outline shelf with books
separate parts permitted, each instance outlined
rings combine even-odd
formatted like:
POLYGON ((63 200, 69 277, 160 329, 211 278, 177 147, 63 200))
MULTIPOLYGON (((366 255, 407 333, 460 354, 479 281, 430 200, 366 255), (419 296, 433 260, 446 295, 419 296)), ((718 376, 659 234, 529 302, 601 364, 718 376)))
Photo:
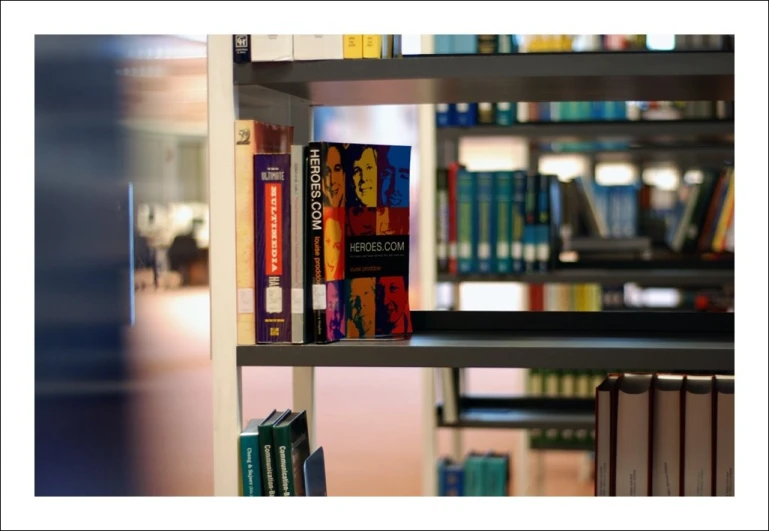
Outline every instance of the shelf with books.
POLYGON ((644 121, 591 121, 516 123, 508 126, 494 125, 478 125, 467 127, 436 127, 436 136, 438 140, 457 140, 466 137, 515 136, 537 141, 605 138, 644 141, 663 139, 672 139, 676 140, 710 138, 730 139, 734 133, 734 120, 646 120, 644 121))
POLYGON ((424 55, 382 60, 285 62, 234 64, 234 83, 241 86, 256 85, 306 100, 315 105, 333 106, 450 103, 473 101, 526 101, 659 100, 734 100, 734 52, 677 51, 673 52, 603 52, 482 55, 424 55))
POLYGON ((615 367, 625 370, 695 370, 734 371, 733 314, 705 314, 653 313, 634 316, 632 325, 622 312, 466 312, 412 311, 414 334, 410 339, 347 340, 324 345, 314 344, 298 345, 278 344, 237 347, 237 366, 356 367, 416 367, 584 369, 597 370, 615 367))
MULTIPOLYGON (((590 317, 602 323, 586 322, 580 312, 543 312, 535 317, 506 314, 504 323, 482 312, 412 312, 414 336, 406 340, 348 340, 325 344, 238 345, 238 307, 249 308, 249 299, 240 297, 237 269, 239 241, 233 207, 242 193, 234 183, 237 164, 234 145, 244 145, 249 136, 239 135, 233 126, 237 119, 261 121, 296 128, 291 146, 303 146, 311 141, 311 105, 366 105, 480 101, 733 100, 734 57, 732 52, 654 52, 457 56, 418 56, 395 59, 341 61, 331 60, 233 64, 233 36, 209 36, 208 48, 209 182, 211 226, 211 340, 214 398, 214 488, 217 495, 236 495, 238 490, 237 435, 242 432, 240 367, 248 366, 293 366, 293 411, 307 411, 308 432, 313 435, 314 367, 505 367, 645 370, 733 370, 733 322, 728 326, 729 316, 693 315, 625 315, 610 312, 590 317), (437 313, 450 314, 440 324, 437 313), (489 321, 498 321, 497 329, 489 328, 489 321)), ((435 492, 434 395, 434 370, 424 372, 424 493, 435 492)), ((431 208, 421 209, 419 225, 429 234, 431 208)))
POLYGON ((715 270, 703 269, 603 269, 587 268, 583 269, 571 268, 569 269, 519 275, 497 274, 475 274, 457 275, 446 273, 439 273, 437 277, 438 282, 452 283, 461 282, 510 282, 533 283, 598 283, 604 285, 612 285, 630 283, 636 283, 640 285, 659 287, 676 287, 693 286, 702 287, 732 285, 734 281, 734 269, 719 269, 715 270))
POLYGON ((436 409, 438 428, 483 428, 518 429, 568 429, 577 430, 594 428, 595 408, 594 399, 582 398, 514 397, 495 397, 468 396, 459 398, 459 413, 457 422, 450 423, 443 420, 443 407, 440 403, 436 409))

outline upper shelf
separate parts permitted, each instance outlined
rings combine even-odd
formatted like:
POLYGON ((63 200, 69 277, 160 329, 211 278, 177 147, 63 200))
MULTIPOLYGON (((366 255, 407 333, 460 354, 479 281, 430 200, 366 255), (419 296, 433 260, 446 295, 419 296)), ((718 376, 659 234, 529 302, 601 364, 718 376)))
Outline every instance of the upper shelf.
POLYGON ((234 83, 241 86, 256 85, 301 98, 315 105, 333 106, 452 103, 486 101, 597 101, 620 100, 652 101, 659 100, 734 100, 734 52, 712 52, 678 51, 673 52, 615 52, 545 53, 492 55, 443 55, 411 56, 395 59, 373 59, 281 62, 234 65, 234 83))

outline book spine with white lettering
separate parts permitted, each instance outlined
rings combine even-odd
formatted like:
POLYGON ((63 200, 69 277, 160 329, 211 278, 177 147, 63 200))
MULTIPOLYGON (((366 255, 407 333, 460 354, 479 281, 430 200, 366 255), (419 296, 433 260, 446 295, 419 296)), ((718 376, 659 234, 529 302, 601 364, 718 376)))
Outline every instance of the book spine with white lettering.
POLYGON ((304 171, 305 167, 304 146, 300 145, 292 145, 291 150, 290 201, 291 205, 290 209, 291 289, 291 342, 297 344, 302 344, 306 342, 305 310, 306 306, 305 285, 305 223, 304 190, 305 178, 304 171))
POLYGON ((241 475, 241 496, 254 497, 262 496, 262 480, 260 450, 260 439, 259 426, 260 420, 252 420, 241 434, 239 440, 241 475))
POLYGON ((307 147, 307 184, 305 192, 307 198, 306 205, 306 221, 307 253, 310 258, 309 262, 307 287, 311 289, 312 308, 311 306, 312 336, 308 339, 316 343, 327 343, 326 312, 326 286, 323 231, 323 194, 322 189, 325 154, 325 148, 322 143, 314 142, 307 147))
POLYGON ((291 291, 290 246, 288 241, 290 234, 291 191, 290 186, 291 156, 288 152, 279 154, 257 154, 254 158, 256 216, 255 217, 255 270, 257 297, 256 322, 257 343, 291 343, 291 291))

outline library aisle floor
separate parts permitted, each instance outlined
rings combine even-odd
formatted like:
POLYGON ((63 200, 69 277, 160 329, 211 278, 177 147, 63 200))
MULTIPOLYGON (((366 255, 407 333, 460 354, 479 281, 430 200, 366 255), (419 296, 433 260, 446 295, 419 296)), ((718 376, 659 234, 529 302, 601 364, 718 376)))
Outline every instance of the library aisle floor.
MULTIPOLYGON (((134 375, 140 391, 136 394, 132 416, 135 457, 144 495, 211 495, 213 491, 212 432, 212 387, 209 354, 209 300, 206 288, 179 289, 139 292, 136 302, 136 326, 128 333, 134 375)), ((328 490, 331 495, 350 496, 416 496, 421 492, 420 372, 414 369, 386 369, 322 368, 316 370, 317 440, 326 450, 328 490)), ((287 368, 245 368, 243 372, 243 414, 245 419, 262 416, 270 409, 291 406, 291 370, 287 368)), ((588 496, 592 494, 592 482, 578 481, 579 457, 570 453, 548 451, 545 455, 545 495, 588 496)), ((465 449, 513 451, 521 431, 469 430, 464 435, 465 449)), ((470 373, 470 391, 485 393, 511 393, 517 391, 514 371, 477 371, 470 373)), ((448 452, 448 432, 441 429, 440 450, 448 452)), ((531 459, 532 480, 536 461, 531 459)))

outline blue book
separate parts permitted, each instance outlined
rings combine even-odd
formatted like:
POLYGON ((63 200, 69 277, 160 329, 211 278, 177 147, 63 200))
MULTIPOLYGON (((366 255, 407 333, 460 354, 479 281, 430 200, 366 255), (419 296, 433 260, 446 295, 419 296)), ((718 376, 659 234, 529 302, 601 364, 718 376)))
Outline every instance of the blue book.
POLYGON ((240 435, 239 441, 242 496, 252 497, 255 496, 262 496, 262 484, 261 480, 262 476, 260 454, 259 431, 260 425, 264 419, 254 419, 249 421, 246 427, 240 435))
POLYGON ((529 273, 534 271, 536 267, 537 225, 538 184, 539 180, 536 174, 527 174, 525 193, 525 222, 523 234, 523 245, 524 267, 525 272, 529 273))
MULTIPOLYGON (((613 186, 607 187, 597 186, 596 189, 602 189, 601 195, 608 196, 608 215, 607 224, 611 236, 617 238, 621 238, 623 234, 623 219, 624 215, 623 210, 624 204, 623 197, 623 191, 621 186, 613 186)), ((598 194, 594 194, 597 201, 598 203, 598 194)))
POLYGON ((525 171, 519 170, 513 173, 513 194, 511 212, 511 264, 513 273, 520 274, 524 272, 524 254, 523 249, 524 243, 525 221, 526 208, 525 208, 527 175, 525 171))
POLYGON ((434 35, 434 54, 448 55, 453 53, 453 37, 450 35, 434 35))
POLYGON ((473 273, 475 269, 475 245, 476 237, 475 233, 474 212, 476 208, 475 195, 475 182, 474 175, 464 168, 460 168, 457 174, 457 249, 458 270, 460 274, 466 274, 473 273))
POLYGON ((536 259, 537 270, 544 272, 549 269, 550 253, 550 232, 551 227, 550 212, 550 185, 552 179, 557 179, 557 177, 549 175, 538 175, 537 201, 536 214, 537 218, 536 227, 536 236, 537 254, 536 259))
POLYGON ((622 235, 625 237, 635 237, 637 234, 638 220, 638 209, 637 190, 635 185, 627 185, 622 187, 623 211, 622 235))
POLYGON ((305 494, 307 496, 322 497, 327 495, 327 488, 324 453, 323 447, 318 447, 305 461, 303 465, 304 472, 305 494))
POLYGON ((459 35, 452 35, 452 54, 478 54, 477 35, 473 34, 461 34, 459 35))
POLYGON ((494 196, 496 204, 495 215, 496 221, 494 225, 496 229, 496 261, 496 272, 501 273, 510 273, 512 270, 511 244, 512 240, 512 225, 513 171, 496 171, 495 176, 494 196))
POLYGON ((489 273, 493 271, 495 254, 493 251, 495 239, 494 235, 495 223, 495 217, 494 212, 496 203, 494 199, 494 172, 477 172, 476 177, 477 181, 476 186, 477 202, 476 217, 475 221, 477 238, 476 242, 477 256, 477 268, 479 273, 489 273))
POLYGON ((442 103, 436 105, 436 127, 440 128, 445 127, 449 127, 452 125, 451 114, 451 104, 442 103))
POLYGON ((461 127, 471 127, 477 124, 477 103, 457 103, 455 106, 455 125, 461 127))
POLYGON ((462 464, 456 463, 452 460, 448 458, 441 458, 438 464, 438 496, 464 496, 464 469, 462 464))

